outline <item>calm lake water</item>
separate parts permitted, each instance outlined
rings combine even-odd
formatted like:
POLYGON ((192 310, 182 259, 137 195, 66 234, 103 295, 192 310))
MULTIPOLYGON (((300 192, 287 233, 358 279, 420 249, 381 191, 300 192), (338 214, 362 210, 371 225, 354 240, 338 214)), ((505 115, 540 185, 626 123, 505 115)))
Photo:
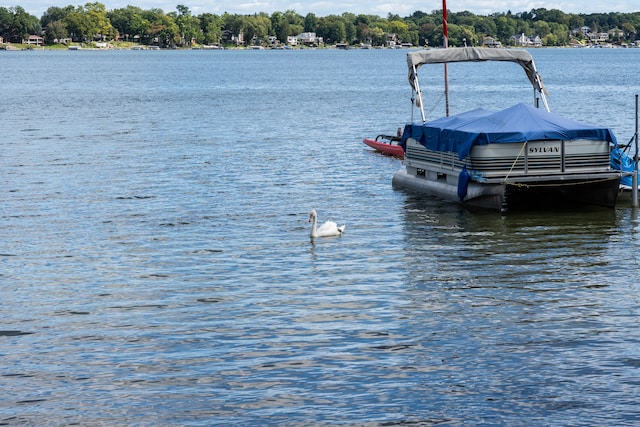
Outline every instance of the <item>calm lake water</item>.
MULTIPOLYGON (((438 425, 457 426, 638 425, 640 421, 640 216, 630 207, 510 214, 482 213, 392 190, 391 178, 402 162, 372 153, 361 142, 362 137, 392 132, 410 119, 410 94, 403 50, 307 50, 299 51, 152 51, 0 52, 0 194, 0 425, 74 425, 199 426, 222 425, 438 425), (347 225, 344 237, 309 241, 308 211, 315 207, 321 223, 328 218, 347 225)), ((550 93, 551 110, 575 119, 610 126, 623 143, 634 133, 634 95, 639 92, 640 49, 543 49, 531 51, 550 93)), ((479 106, 496 110, 533 97, 522 72, 514 65, 451 68, 452 113, 479 106)), ((423 88, 434 105, 442 95, 427 84, 423 88)), ((442 69, 433 68, 434 81, 441 79, 442 69)))

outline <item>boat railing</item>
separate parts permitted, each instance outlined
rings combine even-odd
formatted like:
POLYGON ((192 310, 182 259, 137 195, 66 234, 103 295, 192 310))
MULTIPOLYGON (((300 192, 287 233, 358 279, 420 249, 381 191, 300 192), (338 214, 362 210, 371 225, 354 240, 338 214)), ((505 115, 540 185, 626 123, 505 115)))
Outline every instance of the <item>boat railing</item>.
POLYGON ((608 144, 604 141, 577 140, 570 143, 563 141, 532 141, 521 143, 478 145, 473 147, 468 158, 462 161, 455 152, 429 150, 415 140, 409 140, 407 145, 406 166, 429 169, 441 173, 456 174, 465 166, 477 177, 488 179, 524 178, 534 176, 556 176, 562 174, 595 174, 612 172, 610 165, 610 154, 608 144))
POLYGON ((376 142, 393 143, 397 143, 401 141, 401 136, 392 135, 380 134, 376 136, 375 140, 376 142))

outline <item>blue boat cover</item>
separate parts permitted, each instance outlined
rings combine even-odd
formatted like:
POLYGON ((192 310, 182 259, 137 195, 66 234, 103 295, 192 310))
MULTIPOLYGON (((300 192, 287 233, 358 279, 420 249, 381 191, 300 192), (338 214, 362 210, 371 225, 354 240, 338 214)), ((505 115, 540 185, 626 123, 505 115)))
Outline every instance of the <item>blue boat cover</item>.
POLYGON ((495 143, 509 143, 542 140, 563 140, 567 141, 579 139, 608 141, 617 147, 617 141, 612 131, 607 128, 598 127, 565 118, 535 107, 520 103, 501 111, 495 112, 479 109, 448 117, 444 117, 425 124, 406 124, 401 143, 406 152, 406 138, 413 138, 429 149, 436 151, 457 152, 459 159, 463 160, 468 156, 473 146, 495 143))
MULTIPOLYGON (((610 165, 614 170, 618 170, 624 172, 634 172, 636 167, 633 158, 627 155, 621 148, 616 148, 611 151, 610 158, 610 165)), ((621 178, 620 184, 630 187, 632 186, 632 176, 626 175, 621 178)))

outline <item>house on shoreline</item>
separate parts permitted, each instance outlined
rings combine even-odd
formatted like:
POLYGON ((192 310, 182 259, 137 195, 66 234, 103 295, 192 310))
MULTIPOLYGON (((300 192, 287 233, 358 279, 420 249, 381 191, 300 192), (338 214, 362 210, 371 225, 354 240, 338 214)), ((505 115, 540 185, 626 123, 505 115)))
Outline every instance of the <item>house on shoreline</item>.
POLYGON ((44 38, 40 36, 36 35, 29 35, 28 38, 22 40, 22 44, 32 45, 39 46, 44 46, 44 38))
POLYGON ((502 45, 500 41, 492 37, 488 36, 483 38, 482 43, 483 46, 491 48, 498 48, 502 47, 502 45))
POLYGON ((532 36, 527 36, 522 32, 520 36, 514 35, 510 37, 510 44, 523 47, 542 47, 543 45, 541 38, 537 34, 536 36, 530 35, 532 36))
POLYGON ((317 36, 315 32, 303 32, 294 37, 297 39, 297 44, 308 46, 319 46, 324 44, 323 38, 317 36))

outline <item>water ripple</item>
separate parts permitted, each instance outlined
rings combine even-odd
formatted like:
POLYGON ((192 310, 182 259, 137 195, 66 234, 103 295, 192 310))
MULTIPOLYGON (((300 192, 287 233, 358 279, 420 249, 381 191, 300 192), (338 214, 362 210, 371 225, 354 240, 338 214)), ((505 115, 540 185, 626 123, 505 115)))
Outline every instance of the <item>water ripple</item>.
MULTIPOLYGON (((406 119, 406 51, 384 50, 302 52, 83 52, 33 52, 4 61, 5 74, 24 76, 3 88, 5 131, 0 162, 3 209, 0 215, 2 299, 0 425, 369 425, 373 426, 554 425, 637 425, 638 310, 638 217, 629 209, 501 215, 465 211, 459 207, 392 190, 390 178, 402 163, 361 148, 361 137, 396 127, 406 119), (348 224, 342 238, 309 239, 308 210, 317 209, 320 218, 348 224), (25 123, 23 113, 34 98, 48 114, 36 123, 25 123), (20 71, 45 67, 59 72, 56 86, 20 71), (85 78, 100 69, 101 79, 85 78)), ((567 66, 553 66, 566 55, 608 55, 602 52, 538 52, 550 73, 544 76, 549 87, 566 78, 567 66)), ((613 89, 608 77, 582 94, 572 80, 570 111, 613 89)), ((607 62, 621 74, 633 69, 631 53, 610 52, 607 62)), ((615 128, 626 129, 616 101, 610 103, 615 128)), ((453 76, 453 82, 477 86, 477 73, 453 76)), ((601 74, 596 62, 586 61, 583 72, 601 74)), ((503 93, 493 91, 486 96, 502 102, 503 93)))

